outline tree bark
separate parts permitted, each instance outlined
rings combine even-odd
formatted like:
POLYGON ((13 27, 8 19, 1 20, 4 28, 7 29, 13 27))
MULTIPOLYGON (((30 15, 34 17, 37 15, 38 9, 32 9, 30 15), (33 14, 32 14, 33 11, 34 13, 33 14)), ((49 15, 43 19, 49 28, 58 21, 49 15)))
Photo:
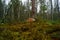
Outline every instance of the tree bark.
POLYGON ((35 0, 31 0, 32 2, 32 12, 31 16, 34 17, 35 11, 35 0))

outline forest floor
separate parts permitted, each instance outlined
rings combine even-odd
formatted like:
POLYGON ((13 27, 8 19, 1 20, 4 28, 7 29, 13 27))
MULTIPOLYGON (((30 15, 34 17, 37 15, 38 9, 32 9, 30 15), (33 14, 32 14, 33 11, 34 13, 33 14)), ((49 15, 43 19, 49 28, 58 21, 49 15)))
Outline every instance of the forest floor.
POLYGON ((45 40, 58 39, 60 38, 60 24, 58 22, 58 24, 46 22, 32 22, 30 23, 23 23, 9 24, 1 24, 0 27, 0 40, 45 40))

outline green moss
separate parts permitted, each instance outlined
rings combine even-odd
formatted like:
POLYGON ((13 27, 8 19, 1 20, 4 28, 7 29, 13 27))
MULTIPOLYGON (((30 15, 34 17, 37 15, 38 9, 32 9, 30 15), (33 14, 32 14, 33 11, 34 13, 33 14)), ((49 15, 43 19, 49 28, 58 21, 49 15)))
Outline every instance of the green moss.
MULTIPOLYGON (((32 23, 27 23, 25 22, 25 23, 17 23, 17 24, 11 24, 9 25, 9 24, 3 24, 3 25, 0 25, 0 38, 1 40, 42 40, 42 39, 45 39, 48 40, 48 39, 50 40, 51 39, 50 36, 47 35, 50 35, 48 32, 52 31, 54 29, 56 28, 57 25, 57 29, 59 25, 56 24, 56 25, 54 25, 53 24, 51 25, 51 23, 45 21, 44 22, 32 22, 32 23), (48 37, 46 38, 46 36, 48 37), (43 37, 43 36, 45 36, 43 37), (45 37, 45 38, 44 37, 45 37)), ((60 27, 59 28, 60 28, 60 27)), ((52 34, 52 33, 51 33, 52 34)))

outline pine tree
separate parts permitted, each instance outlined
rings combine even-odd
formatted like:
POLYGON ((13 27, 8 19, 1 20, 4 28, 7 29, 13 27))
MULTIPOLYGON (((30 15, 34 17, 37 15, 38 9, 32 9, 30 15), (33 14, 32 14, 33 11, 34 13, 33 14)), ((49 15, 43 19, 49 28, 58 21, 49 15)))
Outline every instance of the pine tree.
POLYGON ((0 21, 3 17, 3 11, 4 13, 3 9, 3 5, 2 0, 0 0, 0 21))
POLYGON ((31 16, 34 17, 35 13, 35 0, 31 0, 32 2, 32 12, 31 16))
POLYGON ((52 0, 48 0, 50 1, 51 9, 51 19, 53 22, 53 7, 52 0))
POLYGON ((12 6, 12 11, 13 15, 11 16, 13 17, 15 21, 19 21, 18 20, 20 16, 20 1, 18 0, 11 0, 12 6))

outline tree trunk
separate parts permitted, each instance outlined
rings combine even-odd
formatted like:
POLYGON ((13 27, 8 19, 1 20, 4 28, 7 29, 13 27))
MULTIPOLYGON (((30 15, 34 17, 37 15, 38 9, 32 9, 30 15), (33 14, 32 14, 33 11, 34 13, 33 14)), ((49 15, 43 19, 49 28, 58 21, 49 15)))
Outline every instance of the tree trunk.
POLYGON ((50 0, 51 6, 51 19, 53 22, 53 9, 52 0, 50 0))
POLYGON ((31 0, 32 2, 32 12, 31 16, 34 17, 35 11, 35 0, 31 0))

